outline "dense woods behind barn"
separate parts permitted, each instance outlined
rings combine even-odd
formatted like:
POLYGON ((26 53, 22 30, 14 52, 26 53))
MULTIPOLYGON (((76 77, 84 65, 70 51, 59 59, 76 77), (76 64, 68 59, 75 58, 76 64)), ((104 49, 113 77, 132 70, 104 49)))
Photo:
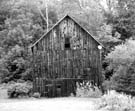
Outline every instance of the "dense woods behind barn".
MULTIPOLYGON (((38 74, 33 74, 32 56, 29 47, 34 43, 47 31, 47 26, 49 30, 60 18, 61 18, 67 13, 77 20, 81 26, 85 28, 99 41, 104 45, 107 50, 102 59, 103 62, 102 67, 102 74, 105 80, 103 84, 105 89, 113 89, 124 92, 128 92, 128 94, 135 93, 134 71, 135 72, 134 64, 135 58, 134 43, 135 35, 134 30, 135 2, 131 0, 67 0, 49 0, 51 1, 39 0, 34 1, 26 0, 1 0, 0 3, 0 83, 7 83, 13 81, 18 82, 16 81, 22 80, 26 81, 28 80, 33 81, 32 77, 33 75, 44 76, 39 74, 39 72, 35 70, 38 74), (46 18, 48 18, 48 22, 46 22, 46 18)), ((70 50, 66 49, 62 50, 62 44, 55 44, 55 43, 48 47, 56 49, 61 46, 62 53, 59 51, 49 51, 49 55, 45 55, 44 57, 49 56, 49 64, 43 62, 37 66, 45 64, 50 67, 51 71, 46 73, 48 79, 54 76, 53 78, 59 78, 63 76, 77 77, 77 73, 82 76, 83 72, 82 69, 84 69, 84 62, 86 67, 89 66, 91 71, 92 68, 94 73, 97 75, 98 70, 93 68, 97 67, 96 66, 98 59, 94 58, 100 56, 95 53, 97 53, 96 46, 92 46, 91 50, 84 50, 84 47, 82 47, 81 51, 75 50, 70 50), (94 53, 90 53, 92 48, 95 48, 94 53), (82 60, 82 57, 88 59, 89 61, 82 60), (57 67, 61 67, 64 66, 66 70, 57 67), (52 65, 52 61, 53 61, 57 61, 52 65), (70 75, 66 75, 69 70, 70 75), (59 61, 60 57, 62 61, 66 61, 64 62, 59 61), (81 58, 81 61, 80 61, 76 58, 81 58), (81 63, 82 66, 76 65, 81 63), (90 60, 93 60, 92 64, 91 64, 90 60), (73 57, 74 61, 70 59, 73 57), (51 73, 55 73, 54 75, 51 73)), ((54 40, 55 38, 49 40, 51 33, 54 37, 56 29, 56 35, 60 35, 58 25, 55 30, 50 31, 44 38, 49 39, 46 41, 54 40)), ((58 37, 58 42, 60 40, 64 41, 60 43, 66 44, 66 47, 74 48, 72 43, 69 45, 70 38, 69 40, 67 36, 66 42, 58 37)), ((76 28, 79 35, 86 35, 86 42, 89 35, 85 34, 82 28, 76 28)), ((46 44, 45 46, 51 43, 43 43, 38 44, 39 50, 42 44, 46 44)), ((92 39, 87 43, 95 44, 92 39)), ((41 61, 44 53, 39 53, 39 57, 42 56, 41 61)), ((45 69, 39 69, 44 72, 47 68, 45 69)), ((95 78, 95 81, 97 81, 95 76, 91 75, 95 78)), ((36 61, 37 63, 39 59, 35 59, 36 61)), ((75 27, 79 27, 76 24, 75 27)), ((81 45, 78 45, 78 49, 81 45)), ((44 48, 44 52, 47 47, 44 48)), ((76 41, 76 46, 78 43, 76 41)), ((46 58, 45 61, 48 61, 46 58)), ((63 48, 65 47, 63 44, 63 48)))

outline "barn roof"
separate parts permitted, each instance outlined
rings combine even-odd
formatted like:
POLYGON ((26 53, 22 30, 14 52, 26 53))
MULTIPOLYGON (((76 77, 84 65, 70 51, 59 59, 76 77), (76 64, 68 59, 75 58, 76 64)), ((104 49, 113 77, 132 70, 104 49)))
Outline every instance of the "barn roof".
POLYGON ((66 15, 57 22, 51 29, 44 34, 42 34, 44 35, 40 37, 31 47, 32 48, 34 46, 41 40, 52 30, 63 20, 67 17, 69 17, 71 19, 77 24, 86 32, 100 45, 103 47, 105 47, 97 40, 96 39, 96 38, 91 35, 89 31, 79 24, 79 22, 74 19, 74 18, 67 14, 68 15, 66 15))

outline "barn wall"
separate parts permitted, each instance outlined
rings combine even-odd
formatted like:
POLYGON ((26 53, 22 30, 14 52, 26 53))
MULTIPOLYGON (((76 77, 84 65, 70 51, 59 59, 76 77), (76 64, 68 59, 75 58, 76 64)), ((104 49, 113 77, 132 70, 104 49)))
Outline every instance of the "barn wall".
POLYGON ((93 80, 98 83, 99 81, 99 77, 100 59, 99 52, 98 47, 97 49, 98 44, 87 32, 71 19, 67 17, 64 19, 58 24, 43 38, 33 47, 34 65, 34 69, 35 77, 48 78, 46 79, 66 78, 75 78, 86 77, 93 80), (65 49, 64 45, 66 36, 67 38, 69 37, 70 38, 71 48, 69 49, 65 49))

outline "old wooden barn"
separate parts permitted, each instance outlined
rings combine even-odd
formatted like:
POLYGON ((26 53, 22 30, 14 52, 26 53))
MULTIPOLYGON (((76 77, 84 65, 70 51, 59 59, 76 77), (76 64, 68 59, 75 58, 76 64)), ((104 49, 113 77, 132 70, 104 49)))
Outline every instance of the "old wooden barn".
POLYGON ((66 15, 59 21, 45 34, 37 41, 31 46, 33 57, 33 73, 34 71, 33 80, 33 90, 34 92, 38 92, 43 96, 49 96, 53 97, 58 96, 67 96, 71 93, 75 93, 76 86, 76 82, 78 81, 89 80, 93 82, 91 83, 96 83, 99 87, 101 84, 101 77, 102 79, 101 72, 101 44, 93 37, 92 37, 90 33, 80 25, 79 24, 74 18, 68 15, 66 15))

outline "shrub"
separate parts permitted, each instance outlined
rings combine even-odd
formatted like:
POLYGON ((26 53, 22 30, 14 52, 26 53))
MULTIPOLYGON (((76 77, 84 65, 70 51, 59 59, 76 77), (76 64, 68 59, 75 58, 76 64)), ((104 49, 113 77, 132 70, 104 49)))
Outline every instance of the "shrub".
POLYGON ((102 84, 104 91, 107 92, 109 90, 114 90, 116 85, 116 84, 117 83, 112 80, 105 80, 102 84))
POLYGON ((26 80, 19 79, 18 78, 17 83, 24 83, 25 81, 26 80))
POLYGON ((100 109, 107 111, 135 111, 135 99, 130 96, 126 95, 121 93, 122 94, 115 92, 117 91, 109 91, 108 93, 102 96, 99 106, 99 110, 100 109))
POLYGON ((113 70, 113 73, 111 79, 110 77, 110 81, 105 82, 104 85, 107 86, 106 89, 113 89, 117 91, 122 92, 133 95, 135 95, 135 81, 134 83, 135 79, 135 40, 128 40, 123 44, 119 45, 115 47, 114 51, 110 52, 106 57, 106 61, 109 61, 109 65, 107 69, 109 70, 113 70))
POLYGON ((33 95, 34 98, 40 98, 40 96, 41 96, 39 92, 35 92, 33 95))
POLYGON ((11 85, 10 86, 8 89, 8 97, 11 98, 25 97, 27 97, 31 95, 32 85, 30 82, 26 82, 22 83, 15 83, 11 85))
POLYGON ((76 94, 77 97, 97 97, 95 98, 100 97, 101 97, 102 93, 100 89, 96 86, 92 85, 90 81, 86 82, 85 82, 78 84, 80 83, 77 83, 77 87, 76 94))

